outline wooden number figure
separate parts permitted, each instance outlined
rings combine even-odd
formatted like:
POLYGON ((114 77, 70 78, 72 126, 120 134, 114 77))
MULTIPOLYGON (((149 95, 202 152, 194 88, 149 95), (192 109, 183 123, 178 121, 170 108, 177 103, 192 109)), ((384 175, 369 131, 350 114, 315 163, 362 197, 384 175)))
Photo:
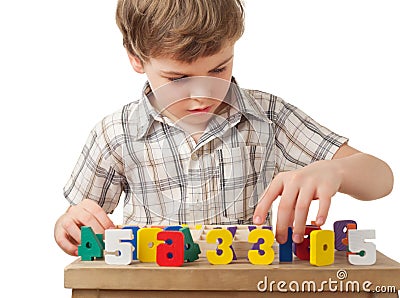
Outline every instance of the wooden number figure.
POLYGON ((330 265, 334 263, 334 232, 329 230, 313 230, 310 235, 310 264, 318 266, 325 266, 330 265))
POLYGON ((179 230, 179 231, 183 233, 184 237, 184 260, 185 260, 189 262, 193 262, 198 259, 199 259, 199 255, 201 252, 200 248, 198 244, 194 242, 189 228, 188 227, 184 227, 179 230))
POLYGON ((159 228, 141 228, 138 232, 138 259, 142 262, 156 262, 156 249, 157 245, 162 242, 157 240, 157 234, 163 229, 159 228))
POLYGON ((132 230, 128 229, 106 229, 105 232, 105 263, 109 264, 122 265, 129 265, 132 261, 133 256, 132 252, 134 248, 130 242, 122 242, 122 240, 131 240, 133 237, 132 230))
POLYGON ((91 261, 95 258, 103 258, 103 251, 104 247, 103 236, 102 234, 95 234, 90 226, 81 226, 81 243, 78 247, 78 254, 81 258, 82 261, 91 261))
POLYGON ((293 260, 293 252, 292 243, 293 245, 292 234, 293 232, 291 227, 288 227, 288 231, 287 240, 285 243, 281 244, 279 244, 279 262, 292 262, 293 260))
POLYGON ((299 259, 304 260, 310 260, 310 233, 315 230, 320 230, 320 227, 312 225, 307 225, 305 230, 304 239, 302 243, 296 243, 294 247, 294 253, 299 259))
POLYGON ((140 228, 137 226, 126 226, 122 228, 125 229, 130 229, 132 232, 133 238, 130 240, 122 240, 122 242, 130 242, 133 247, 132 258, 133 260, 137 260, 137 251, 138 251, 137 247, 138 231, 140 228))
POLYGON ((347 225, 350 224, 354 224, 356 229, 357 227, 357 223, 353 220, 341 220, 339 221, 335 221, 333 227, 334 227, 335 239, 335 249, 339 251, 346 251, 347 249, 347 245, 343 243, 343 239, 346 239, 347 235, 347 225))
MULTIPOLYGON (((230 226, 226 228, 228 229, 226 230, 229 230, 231 232, 233 240, 235 237, 235 235, 237 230, 237 226, 230 226)), ((230 249, 232 250, 233 256, 233 260, 237 260, 237 259, 234 249, 232 245, 230 245, 230 249)))
POLYGON ((165 231, 178 231, 183 227, 181 226, 168 226, 162 229, 165 231))
POLYGON ((157 240, 164 240, 165 242, 158 245, 157 250, 156 261, 158 265, 163 266, 181 266, 184 262, 184 236, 182 232, 176 231, 162 231, 157 234, 157 240))
POLYGON ((353 253, 349 251, 348 246, 348 232, 351 230, 355 230, 357 229, 357 225, 352 223, 351 223, 347 224, 347 226, 346 237, 342 239, 342 244, 345 245, 346 249, 346 254, 347 256, 351 254, 353 254, 353 253))
POLYGON ((259 245, 258 250, 252 249, 248 251, 248 257, 249 261, 253 264, 260 264, 267 265, 272 263, 274 259, 274 252, 272 248, 274 241, 274 236, 271 230, 265 229, 253 229, 248 236, 248 243, 258 243, 259 245))
MULTIPOLYGON (((253 244, 251 248, 253 250, 259 250, 260 243, 261 244, 265 242, 263 242, 264 240, 260 238, 258 242, 253 244)), ((248 228, 249 232, 250 232, 257 228, 257 226, 249 225, 248 228)), ((270 226, 262 226, 262 229, 268 229, 272 231, 272 227, 270 226)))
POLYGON ((233 240, 231 232, 227 230, 223 229, 215 229, 209 231, 206 236, 207 243, 217 243, 217 239, 222 239, 218 245, 217 249, 221 251, 220 255, 214 250, 207 250, 206 254, 208 261, 212 264, 229 264, 233 259, 233 253, 230 247, 233 240))
POLYGON ((371 265, 375 264, 376 260, 376 245, 371 242, 365 242, 365 239, 375 239, 375 230, 348 230, 348 238, 349 250, 352 254, 348 255, 348 260, 351 264, 356 265, 371 265))

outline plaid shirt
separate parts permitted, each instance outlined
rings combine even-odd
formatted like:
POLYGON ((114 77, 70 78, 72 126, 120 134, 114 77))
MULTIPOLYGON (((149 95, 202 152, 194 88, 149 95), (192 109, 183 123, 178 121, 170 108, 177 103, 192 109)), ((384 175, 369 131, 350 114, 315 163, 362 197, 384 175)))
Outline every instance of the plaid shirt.
MULTIPOLYGON (((124 106, 121 110, 106 117, 94 127, 69 180, 64 189, 65 198, 72 204, 76 204, 85 198, 95 200, 106 212, 111 213, 116 207, 123 191, 125 193, 124 208, 124 224, 155 225, 194 224, 251 224, 253 213, 262 193, 277 173, 299 168, 318 160, 331 159, 335 152, 347 139, 336 134, 320 125, 297 108, 273 95, 258 91, 238 88, 234 80, 230 90, 230 108, 212 118, 203 134, 196 143, 181 129, 153 108, 146 94, 149 87, 148 82, 144 89, 142 99, 124 106)), ((266 217, 266 224, 271 225, 271 214, 266 217)))

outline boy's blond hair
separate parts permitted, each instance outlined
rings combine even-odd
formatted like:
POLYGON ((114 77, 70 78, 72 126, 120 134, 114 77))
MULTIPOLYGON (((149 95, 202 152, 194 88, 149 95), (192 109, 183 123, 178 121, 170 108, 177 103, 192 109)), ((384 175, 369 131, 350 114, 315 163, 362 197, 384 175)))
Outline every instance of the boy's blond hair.
POLYGON ((244 10, 241 0, 119 0, 116 13, 116 22, 123 35, 123 44, 130 54, 137 56, 142 62, 148 62, 150 58, 165 57, 184 62, 191 63, 198 58, 216 54, 228 43, 234 43, 240 38, 244 30, 244 10))

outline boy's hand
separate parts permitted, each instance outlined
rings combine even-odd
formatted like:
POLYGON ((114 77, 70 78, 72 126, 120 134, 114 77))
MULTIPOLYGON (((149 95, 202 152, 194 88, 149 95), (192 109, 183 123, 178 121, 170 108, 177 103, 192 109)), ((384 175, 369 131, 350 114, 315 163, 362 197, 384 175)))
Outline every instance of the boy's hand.
POLYGON ((95 202, 89 199, 86 199, 78 204, 69 208, 66 213, 61 216, 56 222, 54 230, 54 236, 57 243, 64 252, 71 255, 77 256, 77 247, 81 242, 81 237, 80 226, 90 226, 96 234, 104 234, 104 230, 115 226, 104 210, 95 202))
POLYGON ((311 164, 303 168, 288 172, 279 173, 273 180, 262 196, 254 213, 253 220, 254 224, 262 224, 274 200, 281 195, 281 199, 278 207, 276 229, 276 238, 279 243, 285 243, 287 239, 287 229, 294 224, 293 233, 293 242, 298 243, 303 241, 308 212, 312 200, 319 199, 319 208, 315 223, 320 226, 326 221, 332 197, 338 191, 341 184, 341 180, 340 171, 334 160, 323 160, 311 164))

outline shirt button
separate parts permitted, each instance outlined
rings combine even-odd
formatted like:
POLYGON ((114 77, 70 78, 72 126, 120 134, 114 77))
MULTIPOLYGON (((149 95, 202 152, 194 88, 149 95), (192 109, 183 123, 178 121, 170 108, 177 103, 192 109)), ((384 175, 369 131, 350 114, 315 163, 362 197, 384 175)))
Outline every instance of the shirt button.
POLYGON ((202 208, 202 204, 203 203, 199 202, 195 204, 195 206, 197 210, 201 210, 202 208))
POLYGON ((197 161, 198 159, 198 155, 195 153, 194 152, 191 156, 191 158, 193 161, 197 161))

